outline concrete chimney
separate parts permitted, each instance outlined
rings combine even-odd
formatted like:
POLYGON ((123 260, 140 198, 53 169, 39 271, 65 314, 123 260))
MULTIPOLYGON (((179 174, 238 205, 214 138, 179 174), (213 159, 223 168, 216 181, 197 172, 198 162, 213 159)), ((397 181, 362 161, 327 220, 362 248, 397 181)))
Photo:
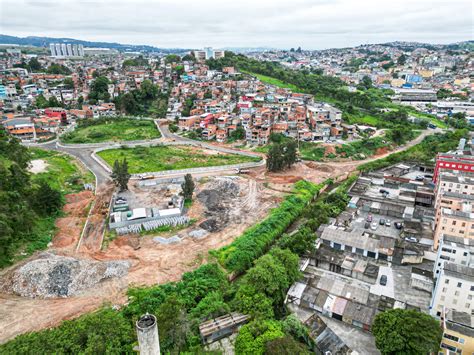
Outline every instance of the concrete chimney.
POLYGON ((147 313, 140 318, 136 323, 137 334, 139 346, 139 351, 140 355, 160 355, 160 350, 159 337, 158 333, 157 320, 155 316, 147 313))

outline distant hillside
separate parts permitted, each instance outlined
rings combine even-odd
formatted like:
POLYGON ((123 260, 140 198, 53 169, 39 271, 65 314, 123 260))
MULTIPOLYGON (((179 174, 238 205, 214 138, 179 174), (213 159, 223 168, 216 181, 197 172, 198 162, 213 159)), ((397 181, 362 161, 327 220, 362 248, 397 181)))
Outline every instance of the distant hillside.
POLYGON ((189 51, 185 49, 165 48, 159 48, 147 45, 134 45, 105 42, 98 42, 86 41, 69 38, 59 38, 43 37, 29 36, 25 38, 0 34, 0 44, 11 44, 40 47, 49 47, 49 43, 62 43, 81 44, 86 47, 103 48, 109 48, 121 51, 148 52, 173 53, 189 51))

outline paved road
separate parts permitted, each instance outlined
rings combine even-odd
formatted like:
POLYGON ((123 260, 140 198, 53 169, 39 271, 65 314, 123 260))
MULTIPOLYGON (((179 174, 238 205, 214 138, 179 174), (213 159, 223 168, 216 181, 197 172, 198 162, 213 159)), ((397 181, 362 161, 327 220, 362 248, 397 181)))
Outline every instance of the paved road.
MULTIPOLYGON (((26 143, 25 145, 64 152, 73 156, 81 161, 87 168, 91 170, 96 177, 98 187, 111 180, 109 172, 93 158, 93 154, 96 149, 111 148, 116 148, 120 146, 150 146, 158 143, 169 144, 186 144, 227 153, 241 154, 248 156, 257 156, 255 153, 222 147, 203 142, 197 141, 174 134, 170 132, 167 124, 159 125, 162 121, 156 120, 157 126, 161 133, 162 138, 149 141, 127 142, 114 142, 91 144, 79 144, 73 145, 61 144, 57 139, 50 142, 38 144, 30 144, 26 143)), ((334 164, 352 166, 383 158, 391 154, 405 150, 421 142, 427 136, 440 131, 439 129, 434 130, 430 129, 424 131, 414 140, 399 148, 384 155, 360 161, 318 163, 322 165, 330 165, 334 164)), ((171 171, 169 173, 161 176, 161 178, 181 176, 185 174, 171 171)), ((218 173, 222 174, 223 171, 214 171, 209 167, 207 175, 212 175, 218 173)), ((236 168, 227 170, 230 172, 236 168)))

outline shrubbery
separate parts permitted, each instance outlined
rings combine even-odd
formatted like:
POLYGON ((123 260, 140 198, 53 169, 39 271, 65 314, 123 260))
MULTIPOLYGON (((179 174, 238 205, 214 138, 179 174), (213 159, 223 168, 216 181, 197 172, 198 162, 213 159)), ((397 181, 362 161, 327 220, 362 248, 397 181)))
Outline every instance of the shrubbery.
POLYGON ((292 194, 286 198, 279 206, 271 211, 269 216, 260 223, 246 230, 243 235, 238 238, 232 243, 214 252, 221 264, 225 266, 228 270, 238 272, 243 272, 251 266, 253 261, 265 253, 270 247, 300 215, 311 200, 320 190, 324 184, 316 185, 303 180, 296 183, 292 194))

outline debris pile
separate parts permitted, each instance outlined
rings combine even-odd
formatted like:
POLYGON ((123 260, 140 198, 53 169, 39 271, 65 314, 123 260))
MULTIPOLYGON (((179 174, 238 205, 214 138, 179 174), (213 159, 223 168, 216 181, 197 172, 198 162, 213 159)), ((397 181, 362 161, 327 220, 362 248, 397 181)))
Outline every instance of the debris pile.
POLYGON ((200 223, 199 227, 210 232, 217 232, 223 229, 229 220, 229 211, 231 210, 231 206, 240 193, 240 188, 234 177, 219 177, 210 182, 206 188, 197 194, 198 199, 206 209, 205 214, 208 219, 200 223))
POLYGON ((36 298, 47 298, 68 297, 76 295, 85 290, 90 288, 104 280, 114 278, 122 277, 126 275, 131 265, 129 261, 122 260, 103 262, 77 259, 70 257, 61 256, 46 252, 40 255, 38 259, 33 260, 13 270, 11 274, 6 278, 0 286, 2 290, 25 297, 36 298))

